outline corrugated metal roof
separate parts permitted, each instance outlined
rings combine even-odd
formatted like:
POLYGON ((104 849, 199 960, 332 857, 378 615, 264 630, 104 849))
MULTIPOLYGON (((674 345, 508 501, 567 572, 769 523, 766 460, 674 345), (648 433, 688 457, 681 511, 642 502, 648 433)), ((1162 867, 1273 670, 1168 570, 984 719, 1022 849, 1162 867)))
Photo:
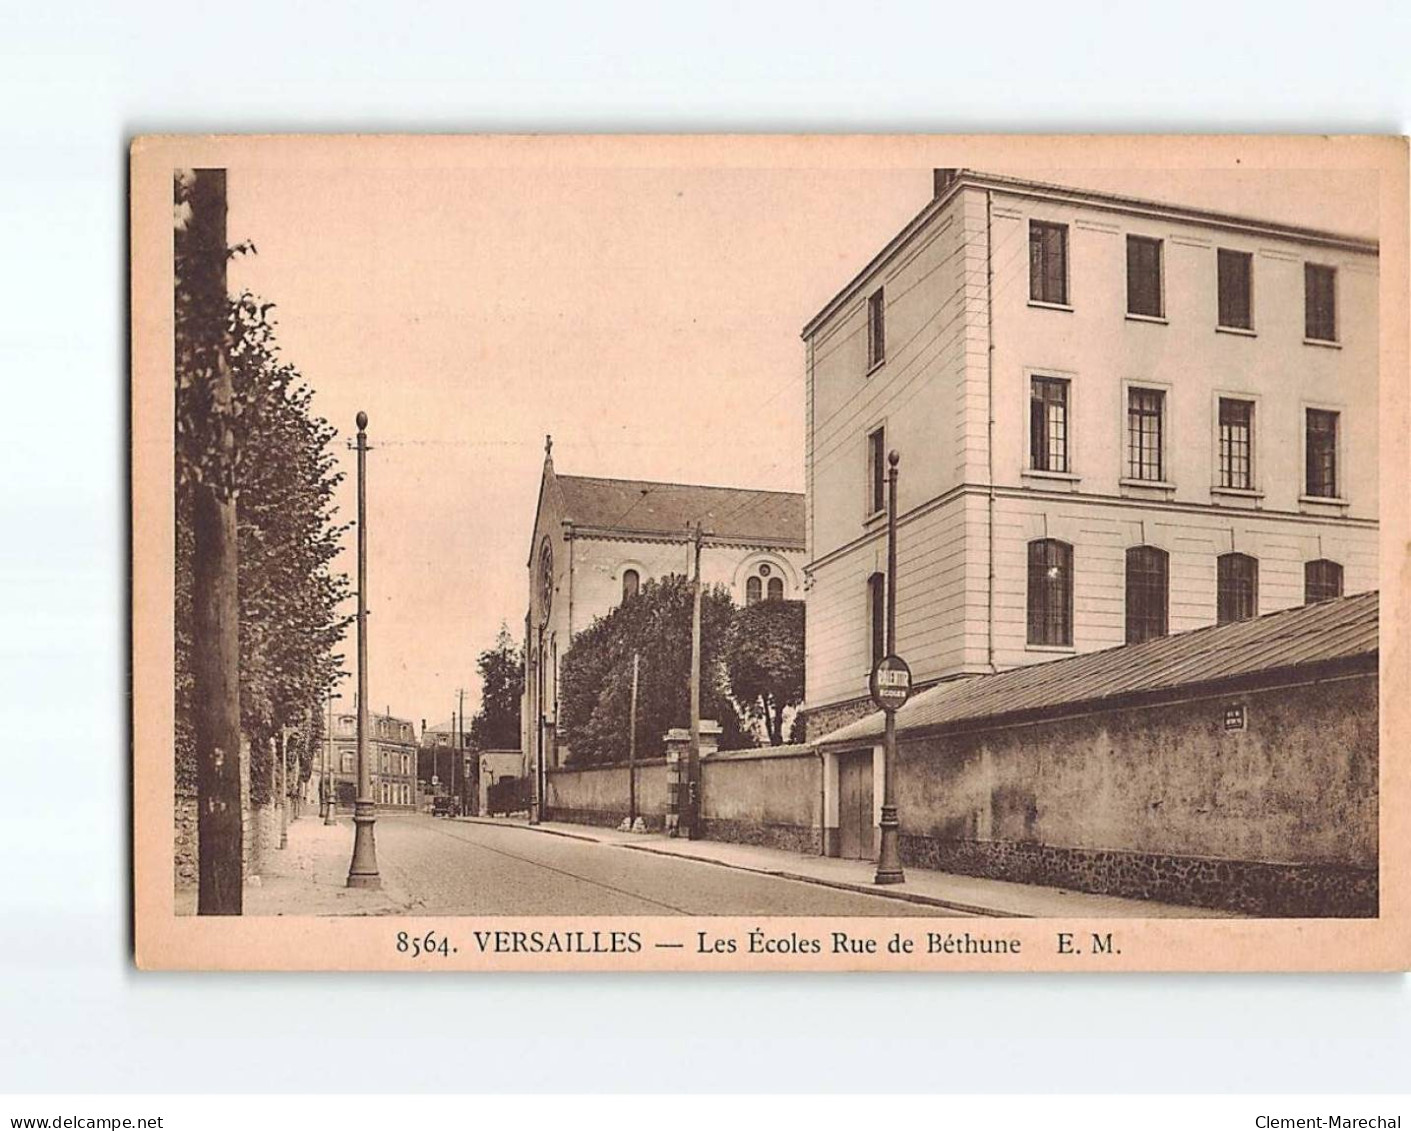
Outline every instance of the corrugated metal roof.
MULTIPOLYGON (((1123 646, 1001 672, 943 683, 916 696, 897 715, 898 733, 1036 710, 1050 710, 1119 697, 1167 691, 1188 686, 1376 654, 1378 647, 1378 593, 1374 591, 1336 600, 1288 609, 1234 624, 1207 627, 1130 646, 1123 646)), ((877 738, 883 734, 883 714, 879 711, 818 739, 815 745, 835 745, 877 738)))
POLYGON ((805 536, 805 497, 799 493, 562 475, 556 476, 567 514, 576 525, 620 532, 686 537, 688 528, 699 520, 714 540, 803 547, 805 536))

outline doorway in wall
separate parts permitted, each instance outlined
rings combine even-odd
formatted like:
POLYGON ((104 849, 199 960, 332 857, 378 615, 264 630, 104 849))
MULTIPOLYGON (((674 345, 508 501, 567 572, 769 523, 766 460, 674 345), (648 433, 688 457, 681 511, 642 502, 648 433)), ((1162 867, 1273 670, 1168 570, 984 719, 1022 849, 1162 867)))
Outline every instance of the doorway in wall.
POLYGON ((839 857, 847 859, 871 860, 875 858, 874 810, 873 797, 873 752, 869 750, 841 753, 838 758, 839 824, 839 857))

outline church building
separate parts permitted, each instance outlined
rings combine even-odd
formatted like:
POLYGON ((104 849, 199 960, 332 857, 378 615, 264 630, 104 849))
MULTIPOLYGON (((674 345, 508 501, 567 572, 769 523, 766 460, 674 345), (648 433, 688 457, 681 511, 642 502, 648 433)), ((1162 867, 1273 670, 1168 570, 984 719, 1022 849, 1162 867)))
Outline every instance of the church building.
POLYGON ((560 663, 575 633, 611 611, 648 580, 674 574, 692 576, 693 530, 698 521, 704 534, 700 569, 705 586, 724 586, 740 606, 768 599, 802 599, 805 552, 804 496, 798 493, 557 474, 548 440, 527 567, 528 585, 525 643, 526 663, 522 742, 526 774, 562 765, 567 751, 556 741, 560 663))

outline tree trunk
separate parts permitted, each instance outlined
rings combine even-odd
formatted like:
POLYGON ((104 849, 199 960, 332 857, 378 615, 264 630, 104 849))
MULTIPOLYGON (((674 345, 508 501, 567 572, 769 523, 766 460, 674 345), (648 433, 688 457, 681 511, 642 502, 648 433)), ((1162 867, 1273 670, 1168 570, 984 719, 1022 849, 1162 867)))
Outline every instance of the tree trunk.
MULTIPOLYGON (((192 602, 193 721, 197 763, 199 870, 198 915, 239 915, 242 910, 242 841, 236 504, 231 485, 219 466, 212 466, 194 488, 192 602)), ((201 324, 190 328, 205 348, 200 353, 213 361, 204 379, 214 382, 213 399, 218 406, 228 407, 232 398, 226 322, 226 177, 224 169, 196 170, 188 232, 190 284, 207 300, 193 303, 193 311, 201 324)))

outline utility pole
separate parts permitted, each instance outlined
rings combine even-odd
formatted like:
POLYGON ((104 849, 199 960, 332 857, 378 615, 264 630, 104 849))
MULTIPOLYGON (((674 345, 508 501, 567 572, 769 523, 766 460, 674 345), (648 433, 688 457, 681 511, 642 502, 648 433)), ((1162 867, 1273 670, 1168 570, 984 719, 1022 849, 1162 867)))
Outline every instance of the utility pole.
POLYGON ((238 915, 242 913, 242 822, 240 737, 237 526, 231 419, 233 397, 227 324, 227 198, 225 169, 198 169, 182 175, 190 215, 174 233, 175 315, 179 388, 189 388, 201 414, 184 439, 195 448, 191 460, 193 477, 192 657, 194 742, 197 767, 199 884, 197 910, 201 915, 238 915))
POLYGON ((687 839, 695 839, 699 836, 698 827, 700 792, 701 650, 702 591, 701 580, 701 554, 703 539, 702 523, 697 519, 693 534, 693 607, 690 697, 690 745, 687 764, 686 789, 687 839))
POLYGON ((456 735, 457 739, 457 749, 456 756, 459 766, 461 781, 461 786, 458 803, 463 816, 468 807, 466 803, 466 795, 468 787, 465 760, 464 704, 465 690, 461 687, 458 691, 458 719, 456 735))
POLYGON ((633 656, 632 679, 629 718, 629 828, 635 826, 637 815, 636 772, 637 722, 638 687, 639 683, 639 654, 634 651, 633 656))
POLYGON ((357 720, 357 757, 358 791, 354 812, 355 839, 347 886, 362 888, 380 888, 381 882, 377 864, 375 840, 376 805, 372 796, 371 769, 368 750, 367 591, 366 559, 367 555, 366 490, 367 414, 361 411, 356 415, 357 485, 357 643, 358 665, 357 720))
MULTIPOLYGON (((905 882, 899 847, 899 825, 896 800, 897 753, 896 748, 896 711, 901 704, 884 707, 885 724, 884 739, 883 796, 880 820, 880 848, 874 882, 881 885, 905 882)), ((886 607, 886 654, 883 665, 895 659, 900 663, 896 655, 896 586, 897 564, 896 530, 897 490, 899 453, 893 449, 888 455, 888 545, 886 607)), ((910 671, 902 664, 896 671, 905 671, 905 695, 900 696, 903 704, 910 691, 910 671)), ((874 674, 874 690, 881 682, 874 674)))

